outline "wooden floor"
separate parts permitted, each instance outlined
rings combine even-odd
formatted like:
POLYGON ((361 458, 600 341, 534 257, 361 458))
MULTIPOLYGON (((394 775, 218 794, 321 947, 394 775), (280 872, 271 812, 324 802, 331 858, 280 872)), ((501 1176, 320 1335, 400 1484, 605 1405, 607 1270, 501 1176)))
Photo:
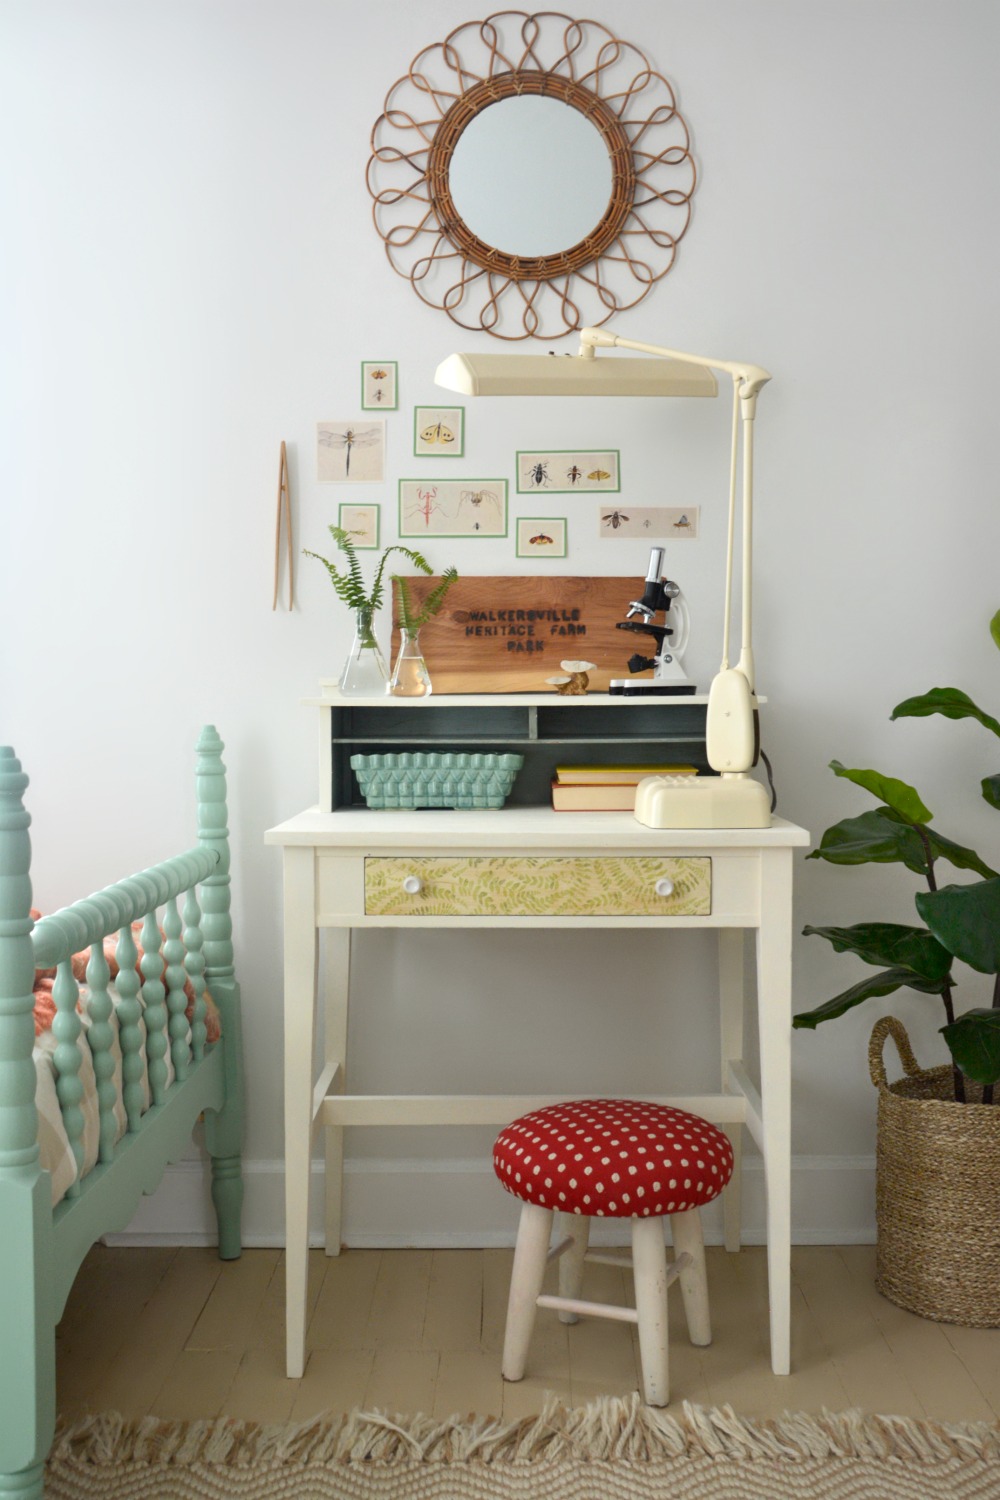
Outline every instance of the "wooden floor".
MULTIPOLYGON (((637 1389, 637 1348, 631 1325, 596 1319, 564 1327, 553 1313, 539 1311, 526 1380, 504 1386, 498 1371, 512 1251, 348 1250, 338 1259, 312 1255, 308 1366, 303 1380, 288 1381, 283 1374, 283 1255, 277 1250, 250 1250, 240 1261, 222 1264, 210 1250, 97 1248, 91 1253, 76 1283, 58 1333, 58 1406, 67 1419, 104 1409, 182 1419, 225 1415, 282 1423, 359 1406, 408 1413, 497 1415, 510 1420, 537 1410, 546 1390, 572 1405, 637 1389)), ((744 1415, 848 1408, 957 1421, 994 1420, 1000 1413, 1000 1332, 934 1324, 897 1309, 873 1289, 874 1247, 793 1249, 793 1375, 773 1377, 767 1352, 765 1252, 752 1247, 733 1257, 717 1247, 707 1251, 715 1342, 699 1351, 687 1343, 679 1294, 671 1293, 671 1400, 731 1406, 744 1415)), ((609 1303, 631 1300, 629 1273, 596 1264, 587 1268, 583 1294, 609 1303)))

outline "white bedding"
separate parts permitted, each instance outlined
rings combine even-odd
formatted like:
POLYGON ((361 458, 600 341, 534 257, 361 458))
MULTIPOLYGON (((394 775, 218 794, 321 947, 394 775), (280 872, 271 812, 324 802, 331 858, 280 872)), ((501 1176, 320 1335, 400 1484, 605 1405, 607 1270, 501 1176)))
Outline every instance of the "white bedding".
MULTIPOLYGON (((52 1182, 52 1205, 57 1205, 77 1178, 76 1161, 63 1122, 56 1089, 56 1075, 53 1055, 58 1042, 50 1030, 37 1037, 33 1054, 36 1071, 35 1099, 38 1116, 38 1135, 42 1168, 50 1173, 52 1182)), ((90 1021, 86 1011, 87 991, 81 987, 81 1019, 83 1027, 77 1043, 81 1059, 78 1076, 83 1085, 81 1108, 84 1117, 82 1177, 97 1164, 99 1149, 99 1115, 96 1080, 88 1037, 90 1021)), ((116 1143, 124 1134, 128 1125, 122 1098, 122 1055, 119 1036, 116 993, 112 984, 113 1011, 111 1018, 113 1037, 111 1052, 114 1060, 116 1143)), ((150 1106, 144 1020, 139 1020, 143 1043, 141 1054, 143 1064, 141 1080, 143 1114, 150 1106)), ((168 1047, 166 1055, 168 1087, 174 1080, 175 1074, 168 1047)))

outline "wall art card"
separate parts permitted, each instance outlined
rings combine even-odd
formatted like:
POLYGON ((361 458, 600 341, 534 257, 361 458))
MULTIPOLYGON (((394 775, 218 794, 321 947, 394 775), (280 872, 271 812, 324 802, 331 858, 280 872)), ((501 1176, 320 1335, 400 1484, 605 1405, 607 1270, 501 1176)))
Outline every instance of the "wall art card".
POLYGON ((516 458, 517 488, 519 493, 549 492, 554 493, 569 493, 618 492, 620 488, 620 456, 618 450, 558 450, 537 452, 517 451, 516 458))
POLYGON ((541 556, 564 558, 567 554, 567 518, 537 517, 520 517, 516 523, 516 557, 523 558, 541 556))
POLYGON ((385 443, 385 421, 330 421, 317 423, 317 478, 324 482, 382 482, 384 475, 385 443))
POLYGON ((670 539, 694 539, 698 536, 699 507, 678 508, 674 507, 638 507, 625 503, 620 505, 602 507, 599 513, 598 528, 600 536, 629 538, 644 537, 656 540, 670 539))
POLYGON ((398 363, 393 361, 368 361, 361 364, 361 405, 364 410, 395 410, 398 406, 398 363))
POLYGON ((494 537, 507 535, 507 481, 501 478, 411 479, 399 480, 399 536, 412 538, 432 535, 448 537, 494 537))
POLYGON ((461 457, 464 453, 464 432, 465 408, 460 406, 419 406, 414 408, 414 456, 461 457))
POLYGON ((339 507, 338 516, 338 526, 350 534, 356 550, 377 550, 379 546, 380 520, 380 507, 376 504, 355 505, 343 502, 339 507))

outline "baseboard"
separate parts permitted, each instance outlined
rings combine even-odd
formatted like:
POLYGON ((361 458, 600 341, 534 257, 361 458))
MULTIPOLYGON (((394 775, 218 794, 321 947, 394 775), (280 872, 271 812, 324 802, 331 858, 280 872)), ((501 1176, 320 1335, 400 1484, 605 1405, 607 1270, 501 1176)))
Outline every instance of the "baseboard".
MULTIPOLYGON (((519 1204, 499 1188, 490 1162, 477 1159, 387 1159, 355 1158, 345 1164, 343 1242, 354 1247, 462 1248, 512 1245, 519 1204)), ((797 1244, 850 1244, 875 1242, 873 1156, 792 1158, 792 1241, 797 1244)), ((206 1168, 200 1160, 185 1160, 168 1169, 156 1195, 144 1200, 127 1230, 108 1239, 113 1244, 212 1244, 216 1236, 206 1168)), ((284 1244, 284 1173, 281 1161, 262 1160, 245 1163, 244 1242, 248 1247, 284 1244)), ((763 1165, 759 1156, 746 1156, 743 1174, 743 1242, 758 1245, 766 1241, 763 1165)), ((322 1246, 322 1181, 314 1181, 311 1208, 311 1241, 322 1246)), ((707 1243, 722 1242, 721 1207, 712 1203, 702 1214, 707 1243)), ((595 1225, 594 1243, 610 1244, 624 1242, 622 1223, 606 1220, 595 1225)), ((322 1163, 314 1164, 314 1177, 322 1179, 322 1163)))

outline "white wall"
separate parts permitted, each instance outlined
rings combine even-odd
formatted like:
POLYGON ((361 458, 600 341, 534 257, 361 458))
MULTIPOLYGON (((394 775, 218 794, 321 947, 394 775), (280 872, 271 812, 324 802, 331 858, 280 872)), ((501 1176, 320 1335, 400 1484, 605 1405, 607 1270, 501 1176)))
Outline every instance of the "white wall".
MULTIPOLYGON (((315 564, 302 563, 296 613, 271 613, 273 518, 279 441, 290 445, 297 543, 320 547, 339 500, 378 498, 391 537, 396 478, 409 470, 412 404, 434 401, 433 368, 452 349, 491 346, 424 307, 386 263, 363 180, 371 127, 387 90, 419 49, 479 12, 465 0, 359 7, 303 0, 8 1, 0 17, 0 265, 3 456, 3 725, 32 778, 36 901, 48 910, 189 842, 193 817, 190 750, 203 720, 216 721, 229 748, 237 956, 247 1008, 249 1237, 280 1239, 281 1092, 279 854, 262 846, 262 830, 315 799, 315 722, 299 701, 340 666, 349 625, 315 564), (364 358, 398 358, 403 408, 389 419, 389 483, 347 492, 314 482, 315 422, 357 414, 358 363, 364 358)), ((998 155, 995 92, 1000 13, 990 0, 817 4, 778 0, 596 0, 588 11, 633 39, 676 84, 701 171, 692 225, 667 280, 615 326, 627 335, 759 362, 775 374, 759 408, 756 648, 782 813, 815 831, 867 802, 825 769, 831 756, 914 780, 947 832, 998 860, 1000 826, 978 799, 978 778, 997 769, 996 744, 976 725, 887 720, 896 701, 936 684, 956 683, 997 712, 1000 663, 985 626, 999 602, 993 351, 997 331, 998 155)), ((357 1085, 432 1089, 450 1075, 469 1091, 517 1073, 527 1087, 654 1088, 662 1052, 670 1083, 710 1084, 715 1047, 709 946, 696 934, 674 941, 430 933, 359 941, 357 1085)), ((796 1235, 824 1239, 868 1235, 875 1098, 866 1076, 866 1035, 882 1008, 904 1015, 924 1059, 941 1058, 936 1003, 911 994, 795 1040, 796 1235)), ((623 452, 624 502, 701 504, 705 536, 667 559, 696 604, 694 664, 703 682, 716 660, 727 408, 613 402, 601 430, 623 452)), ((386 1131, 350 1143, 349 1238, 490 1238, 510 1226, 485 1169, 486 1132, 403 1138, 386 1131), (431 1216, 396 1195, 421 1178, 400 1171, 410 1155, 430 1164, 431 1216)), ((466 474, 511 473, 516 447, 594 445, 589 405, 469 402, 466 474)), ((803 860, 797 870, 797 923, 907 918, 914 881, 898 870, 837 871, 803 860)), ((593 539, 594 502, 574 500, 566 572, 644 573, 645 546, 593 539)), ((861 971, 810 938, 795 949, 796 1004, 808 1008, 861 971)), ((198 1177, 181 1170, 141 1224, 178 1234, 199 1227, 198 1177)), ((510 542, 440 543, 463 572, 522 571, 510 542)), ((971 978, 961 1007, 988 1001, 971 978)))

